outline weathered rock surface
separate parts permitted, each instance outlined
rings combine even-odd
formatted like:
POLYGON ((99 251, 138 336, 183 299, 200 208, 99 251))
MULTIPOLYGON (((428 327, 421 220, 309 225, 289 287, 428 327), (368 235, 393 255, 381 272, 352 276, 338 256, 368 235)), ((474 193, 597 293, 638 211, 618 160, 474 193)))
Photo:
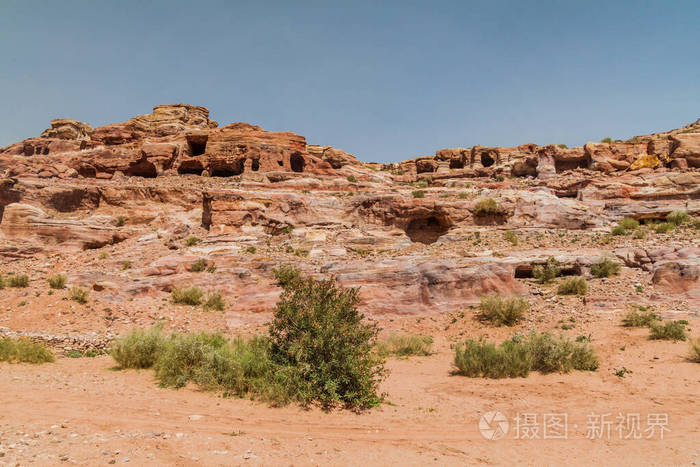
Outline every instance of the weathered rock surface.
POLYGON ((5 239, 28 241, 26 240, 37 239, 43 242, 52 242, 80 248, 99 248, 105 245, 118 242, 123 239, 115 227, 113 218, 106 216, 94 216, 83 219, 55 219, 51 217, 38 207, 19 203, 13 203, 5 207, 0 228, 5 239))

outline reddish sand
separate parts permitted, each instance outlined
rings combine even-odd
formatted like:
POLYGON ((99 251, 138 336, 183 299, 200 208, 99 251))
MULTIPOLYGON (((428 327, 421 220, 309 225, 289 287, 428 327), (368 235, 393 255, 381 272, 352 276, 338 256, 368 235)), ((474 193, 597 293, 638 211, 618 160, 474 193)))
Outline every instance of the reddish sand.
MULTIPOLYGON (((451 376, 452 352, 446 339, 438 335, 435 356, 388 361, 391 374, 382 386, 390 402, 360 415, 345 411, 304 410, 297 407, 274 408, 248 400, 228 399, 190 387, 180 390, 158 388, 151 371, 112 371, 114 363, 108 356, 81 359, 59 358, 56 363, 38 366, 0 364, 0 393, 3 399, 0 422, 0 465, 28 464, 49 465, 63 462, 88 465, 129 462, 134 465, 309 465, 337 465, 514 464, 698 465, 700 458, 700 365, 688 360, 688 344, 646 340, 648 330, 623 328, 605 319, 587 325, 578 332, 591 332, 602 363, 598 372, 542 375, 534 372, 527 378, 492 380, 451 376), (500 411, 509 419, 509 432, 500 440, 486 440, 478 429, 479 416, 489 411, 500 411), (545 414, 567 413, 568 439, 542 439, 545 414), (625 416, 639 414, 642 439, 620 439, 616 417, 621 413, 625 416), (607 414, 612 422, 609 440, 605 433, 595 439, 586 439, 591 415, 607 414), (518 414, 536 414, 537 440, 522 439, 526 429, 516 430, 514 417, 518 414), (656 414, 669 416, 663 440, 658 430, 647 440, 648 417, 656 414), (633 371, 624 378, 614 376, 614 369, 624 366, 633 371)), ((690 326, 696 328, 700 320, 694 318, 690 326)))

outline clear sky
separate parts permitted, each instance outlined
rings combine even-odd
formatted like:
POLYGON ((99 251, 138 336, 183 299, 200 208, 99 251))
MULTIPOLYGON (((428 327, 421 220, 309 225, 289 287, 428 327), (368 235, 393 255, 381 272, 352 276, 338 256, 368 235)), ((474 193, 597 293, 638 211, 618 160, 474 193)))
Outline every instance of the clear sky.
POLYGON ((268 129, 301 133, 310 144, 327 144, 342 148, 363 160, 385 162, 434 153, 439 148, 461 146, 567 143, 570 147, 606 137, 621 138, 678 127, 700 118, 700 0, 638 1, 387 1, 156 1, 63 1, 0 0, 0 147, 40 133, 53 118, 66 117, 88 122, 94 127, 150 112, 153 104, 184 103, 207 106, 220 125, 243 120, 268 129))

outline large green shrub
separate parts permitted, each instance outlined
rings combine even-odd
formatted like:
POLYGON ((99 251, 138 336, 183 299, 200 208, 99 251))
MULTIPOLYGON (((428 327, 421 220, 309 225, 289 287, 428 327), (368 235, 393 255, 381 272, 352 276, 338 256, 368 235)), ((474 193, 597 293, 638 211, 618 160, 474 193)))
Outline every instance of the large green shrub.
POLYGON ((373 351, 378 332, 377 325, 366 322, 357 309, 359 301, 358 289, 342 289, 332 280, 316 281, 312 279, 300 279, 286 286, 274 311, 274 317, 269 328, 271 344, 271 356, 274 362, 297 376, 293 379, 298 380, 297 397, 304 404, 317 403, 326 409, 340 404, 350 408, 366 408, 377 405, 381 399, 377 393, 378 385, 384 375, 383 359, 373 351))

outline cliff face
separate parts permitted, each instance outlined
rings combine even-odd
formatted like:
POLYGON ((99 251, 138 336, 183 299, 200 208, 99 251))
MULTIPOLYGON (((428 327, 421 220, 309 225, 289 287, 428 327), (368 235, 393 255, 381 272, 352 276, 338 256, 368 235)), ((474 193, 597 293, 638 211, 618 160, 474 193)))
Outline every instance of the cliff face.
POLYGON ((490 147, 476 146, 465 148, 450 148, 438 150, 434 156, 415 158, 393 165, 393 169, 416 175, 451 173, 456 176, 455 170, 462 170, 465 176, 493 172, 519 177, 528 176, 543 178, 574 169, 587 169, 605 173, 634 170, 645 168, 700 168, 700 120, 682 128, 666 132, 634 137, 631 140, 595 143, 588 143, 582 147, 567 148, 563 146, 526 144, 515 147, 490 147))
POLYGON ((192 174, 228 177, 250 173, 287 172, 333 175, 335 169, 349 163, 357 163, 353 157, 329 147, 325 151, 307 150, 305 137, 289 132, 268 132, 259 127, 243 123, 234 123, 219 129, 217 122, 209 119, 209 111, 203 107, 184 105, 163 105, 154 107, 153 114, 140 115, 125 122, 107 125, 93 130, 88 124, 66 119, 54 120, 42 135, 0 149, 0 168, 8 176, 33 176, 41 178, 89 178, 110 179, 116 175, 154 177, 165 174, 192 174))
POLYGON ((310 275, 336 276, 343 285, 362 286, 363 308, 370 313, 424 313, 456 310, 490 292, 523 294, 528 290, 518 279, 531 276, 533 267, 556 255, 569 273, 587 274, 591 262, 600 255, 615 255, 629 267, 643 272, 657 289, 654 296, 664 301, 663 287, 692 304, 700 303, 699 275, 700 245, 696 231, 685 227, 673 235, 655 232, 650 225, 677 210, 700 216, 700 122, 677 130, 638 137, 626 142, 592 143, 574 148, 528 144, 510 148, 479 146, 438 150, 435 155, 384 165, 359 162, 354 156, 332 146, 308 145, 304 137, 290 132, 270 132, 242 122, 219 126, 202 106, 166 105, 127 121, 96 128, 73 120, 54 120, 42 135, 0 149, 0 258, 4 264, 20 260, 27 269, 44 268, 41 258, 56 254, 57 267, 71 272, 70 280, 120 303, 135 297, 146 301, 184 283, 220 290, 230 299, 229 319, 238 313, 271 310, 279 293, 271 269, 282 263, 293 263, 310 275), (631 217, 646 225, 638 237, 608 235, 622 217, 631 217), (100 264, 92 250, 130 259, 134 266, 126 272, 116 262, 100 264), (217 274, 195 275, 188 267, 200 257, 215 265, 217 274), (504 241, 504 231, 516 232, 521 238, 517 247, 504 241), (496 207, 486 213, 480 203, 491 198, 496 207), (201 243, 187 244, 188 237, 197 237, 201 243), (671 286, 682 277, 683 287, 671 286))

